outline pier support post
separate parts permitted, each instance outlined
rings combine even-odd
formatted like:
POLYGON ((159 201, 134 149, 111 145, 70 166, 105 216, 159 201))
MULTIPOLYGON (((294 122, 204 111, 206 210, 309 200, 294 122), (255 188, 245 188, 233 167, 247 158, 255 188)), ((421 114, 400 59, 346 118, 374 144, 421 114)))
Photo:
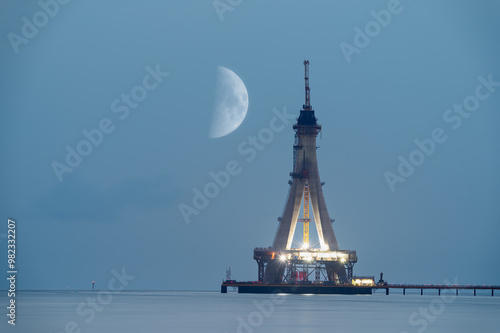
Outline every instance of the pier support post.
POLYGON ((257 260, 258 268, 258 280, 259 282, 263 282, 265 270, 264 261, 260 260, 257 260))
POLYGON ((492 289, 492 293, 491 293, 493 297, 494 295, 494 289, 492 289))
POLYGON ((389 295, 389 288, 386 288, 386 295, 389 295))
POLYGON ((421 288, 421 295, 423 295, 423 288, 421 288))
POLYGON ((474 296, 476 296, 476 289, 474 289, 474 296))
POLYGON ((440 297, 441 293, 441 289, 438 289, 438 294, 440 297))
POLYGON ((221 293, 227 293, 227 286, 221 286, 221 293))
MULTIPOLYGON (((321 279, 321 264, 316 263, 315 272, 315 281, 319 282, 321 279)), ((352 281, 349 281, 349 283, 352 283, 352 281)))
POLYGON ((403 295, 405 295, 405 288, 403 288, 403 295))
POLYGON ((458 289, 456 289, 456 296, 458 296, 458 289))

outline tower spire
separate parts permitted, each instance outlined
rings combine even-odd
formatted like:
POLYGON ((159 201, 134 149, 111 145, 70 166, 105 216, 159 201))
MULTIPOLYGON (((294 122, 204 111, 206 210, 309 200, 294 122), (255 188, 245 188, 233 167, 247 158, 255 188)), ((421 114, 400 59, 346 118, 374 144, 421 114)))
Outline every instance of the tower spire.
POLYGON ((312 108, 310 102, 310 97, 309 78, 309 60, 304 60, 305 78, 304 76, 305 82, 305 103, 303 107, 304 110, 311 110, 312 108))

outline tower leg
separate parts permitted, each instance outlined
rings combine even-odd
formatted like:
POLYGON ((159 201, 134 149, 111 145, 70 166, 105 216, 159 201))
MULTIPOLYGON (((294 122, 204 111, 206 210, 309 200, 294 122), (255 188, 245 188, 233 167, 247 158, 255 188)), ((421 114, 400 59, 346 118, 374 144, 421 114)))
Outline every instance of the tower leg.
POLYGON ((345 266, 337 262, 332 262, 330 263, 325 264, 327 272, 328 280, 330 281, 337 282, 341 284, 344 284, 348 282, 347 279, 346 271, 345 266))
POLYGON ((265 272, 264 262, 261 260, 259 260, 258 263, 258 280, 259 282, 263 282, 264 280, 264 270, 265 272))
POLYGON ((263 280, 264 283, 279 283, 283 281, 283 278, 286 266, 282 263, 278 261, 274 260, 269 262, 268 263, 265 269, 263 280))

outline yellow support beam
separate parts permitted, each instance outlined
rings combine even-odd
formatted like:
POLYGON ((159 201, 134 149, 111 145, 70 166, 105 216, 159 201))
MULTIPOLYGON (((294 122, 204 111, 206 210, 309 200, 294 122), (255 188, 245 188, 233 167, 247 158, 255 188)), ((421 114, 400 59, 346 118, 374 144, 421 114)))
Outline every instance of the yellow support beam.
POLYGON ((309 247, 309 218, 310 220, 309 211, 309 191, 308 182, 306 179, 304 187, 304 209, 303 214, 304 212, 303 221, 304 225, 303 226, 303 245, 309 247))

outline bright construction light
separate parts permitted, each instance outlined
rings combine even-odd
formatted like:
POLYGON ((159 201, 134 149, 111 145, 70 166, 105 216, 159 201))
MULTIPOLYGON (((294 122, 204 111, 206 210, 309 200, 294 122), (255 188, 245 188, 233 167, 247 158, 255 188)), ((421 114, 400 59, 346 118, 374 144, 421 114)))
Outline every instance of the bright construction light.
POLYGON ((304 243, 302 246, 302 249, 308 249, 309 248, 309 244, 308 243, 304 243))
POLYGON ((280 258, 281 261, 286 261, 286 256, 285 255, 281 255, 280 258))
POLYGON ((345 258, 341 258, 341 262, 345 262, 345 258))

